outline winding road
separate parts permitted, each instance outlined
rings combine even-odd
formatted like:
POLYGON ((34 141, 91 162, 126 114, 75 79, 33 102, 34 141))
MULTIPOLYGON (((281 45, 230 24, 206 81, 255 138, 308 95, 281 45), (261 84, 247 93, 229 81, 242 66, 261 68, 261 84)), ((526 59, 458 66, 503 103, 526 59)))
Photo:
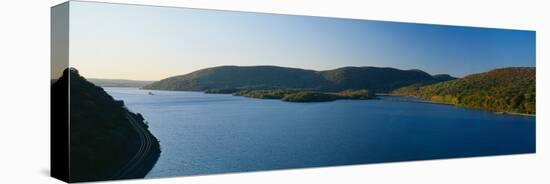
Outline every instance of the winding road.
POLYGON ((136 175, 135 173, 140 171, 141 168, 137 167, 152 153, 151 147, 154 140, 148 132, 144 127, 142 127, 138 121, 128 114, 126 116, 132 126, 136 131, 139 137, 140 142, 140 146, 138 150, 125 166, 120 169, 112 178, 115 179, 120 179, 131 178, 136 175))

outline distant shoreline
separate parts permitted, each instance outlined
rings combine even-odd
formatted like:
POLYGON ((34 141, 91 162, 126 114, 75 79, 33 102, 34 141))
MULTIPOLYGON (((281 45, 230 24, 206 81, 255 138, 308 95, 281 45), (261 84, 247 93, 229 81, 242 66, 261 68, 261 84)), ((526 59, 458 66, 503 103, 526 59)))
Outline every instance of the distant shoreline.
MULTIPOLYGON (((461 107, 469 109, 482 110, 481 109, 471 108, 470 108, 462 106, 449 103, 436 102, 428 100, 422 100, 417 97, 413 96, 407 96, 397 95, 385 93, 378 93, 375 95, 380 96, 400 97, 408 97, 417 99, 419 100, 414 100, 400 99, 386 100, 389 101, 410 102, 417 103, 425 103, 432 104, 447 105, 461 107)), ((512 112, 501 112, 487 111, 485 112, 491 112, 495 114, 502 115, 510 115, 519 116, 536 117, 536 114, 531 114, 512 112)), ((483 110, 481 111, 485 111, 485 110, 483 110)))
MULTIPOLYGON (((536 114, 517 113, 515 112, 502 112, 486 111, 481 109, 471 108, 466 107, 453 104, 449 103, 436 102, 427 100, 422 100, 414 96, 406 96, 398 95, 387 93, 376 93, 374 97, 369 100, 381 100, 399 102, 407 102, 420 103, 431 104, 444 105, 460 107, 468 109, 480 110, 481 111, 489 112, 500 115, 508 115, 519 116, 532 117, 536 117, 536 114), (407 97, 414 98, 417 100, 397 99, 382 99, 378 97, 384 97, 382 96, 395 97, 407 97)), ((194 92, 201 92, 207 94, 233 94, 233 96, 241 96, 239 95, 235 95, 232 93, 205 93, 205 91, 191 91, 173 90, 155 89, 154 90, 163 91, 167 91, 194 92)), ((138 88, 136 89, 143 90, 150 90, 152 89, 148 89, 138 88)), ((348 100, 363 100, 361 99, 345 99, 348 100)), ((326 94, 335 94, 332 92, 326 92, 326 94)), ((253 98, 256 99, 266 100, 267 99, 257 98, 253 98)), ((252 98, 254 97, 251 97, 242 96, 240 97, 252 98)), ((344 99, 339 99, 342 100, 344 99)))
POLYGON ((510 115, 521 116, 536 117, 536 114, 528 114, 524 113, 508 112, 493 112, 496 114, 510 115))
POLYGON ((438 102, 435 102, 427 100, 422 100, 416 97, 410 96, 405 96, 393 95, 387 94, 389 95, 383 94, 377 94, 377 96, 382 96, 399 97, 407 97, 414 98, 417 100, 399 99, 386 99, 386 101, 390 101, 405 102, 423 103, 430 104, 446 105, 455 106, 454 104, 438 102))

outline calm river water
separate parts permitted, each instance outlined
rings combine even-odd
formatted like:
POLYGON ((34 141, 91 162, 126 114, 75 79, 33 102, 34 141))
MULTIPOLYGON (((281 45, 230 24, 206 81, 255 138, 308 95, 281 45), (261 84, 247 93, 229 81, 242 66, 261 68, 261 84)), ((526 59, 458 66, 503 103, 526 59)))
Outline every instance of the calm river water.
POLYGON ((527 117, 503 115, 445 105, 390 101, 387 96, 381 100, 341 100, 332 102, 310 103, 292 103, 275 100, 261 100, 222 94, 206 94, 198 92, 181 92, 141 90, 134 88, 104 88, 114 98, 123 100, 131 111, 141 113, 149 124, 151 132, 160 140, 162 153, 158 161, 147 177, 183 176, 188 175, 326 166, 415 160, 520 153, 531 153, 535 151, 535 117, 527 117), (148 95, 149 91, 155 95, 148 95))

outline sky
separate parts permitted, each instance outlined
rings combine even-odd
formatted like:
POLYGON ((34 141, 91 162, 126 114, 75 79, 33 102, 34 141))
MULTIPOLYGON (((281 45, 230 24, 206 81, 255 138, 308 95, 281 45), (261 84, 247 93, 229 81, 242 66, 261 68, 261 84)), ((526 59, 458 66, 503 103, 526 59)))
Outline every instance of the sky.
POLYGON ((389 67, 401 69, 419 69, 432 74, 448 74, 458 77, 504 67, 535 66, 535 31, 526 31, 402 23, 304 16, 300 16, 193 9, 71 1, 70 10, 70 66, 78 69, 80 74, 88 78, 155 80, 188 73, 205 68, 224 65, 251 66, 258 65, 270 65, 317 70, 328 70, 346 66, 366 66, 389 67))

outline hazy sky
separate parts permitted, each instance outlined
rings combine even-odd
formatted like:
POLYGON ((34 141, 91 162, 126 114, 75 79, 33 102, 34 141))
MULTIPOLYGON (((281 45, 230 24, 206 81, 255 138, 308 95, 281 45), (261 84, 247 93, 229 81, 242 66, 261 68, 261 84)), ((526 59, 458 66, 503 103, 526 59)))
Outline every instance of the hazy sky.
POLYGON ((420 69, 432 74, 444 73, 459 77, 500 67, 515 66, 535 66, 535 32, 412 24, 328 18, 189 9, 83 2, 71 2, 70 33, 70 65, 77 68, 85 78, 102 78, 148 80, 157 80, 176 75, 185 74, 199 69, 222 65, 271 65, 319 70, 324 70, 347 66, 369 66, 392 67, 403 69, 420 69))

